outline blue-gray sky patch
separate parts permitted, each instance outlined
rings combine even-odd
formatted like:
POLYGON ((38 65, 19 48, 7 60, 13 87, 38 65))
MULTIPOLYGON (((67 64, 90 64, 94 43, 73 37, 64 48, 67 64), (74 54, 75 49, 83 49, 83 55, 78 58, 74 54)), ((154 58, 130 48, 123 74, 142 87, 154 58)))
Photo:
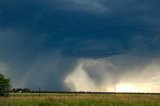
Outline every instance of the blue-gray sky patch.
MULTIPOLYGON (((60 89, 64 91, 64 80, 68 73, 72 72, 81 59, 104 59, 122 55, 126 55, 126 58, 122 58, 129 62, 130 56, 136 57, 135 61, 139 61, 138 57, 144 58, 147 62, 159 57, 160 51, 160 30, 159 32, 160 24, 160 15, 158 10, 160 9, 160 1, 156 0, 153 1, 149 0, 140 0, 142 1, 134 0, 84 0, 34 0, 30 1, 26 0, 0 0, 0 65, 0 72, 5 67, 6 73, 12 80, 13 86, 17 87, 26 86, 36 89, 31 85, 35 84, 38 86, 40 81, 44 82, 41 85, 47 89, 56 90, 60 89), (41 74, 46 73, 43 79, 40 79, 41 74), (54 83, 50 85, 50 79, 54 83), (40 75, 34 76, 37 72, 40 75)), ((122 66, 127 73, 128 69, 123 64, 122 66)), ((131 60, 130 64, 136 67, 133 63, 136 63, 131 60)), ((124 71, 120 70, 116 73, 124 73, 124 71)), ((146 66, 146 62, 142 61, 142 64, 146 66)), ((112 59, 108 62, 115 63, 112 59)), ((120 67, 118 63, 114 64, 120 67)), ((83 64, 87 63, 82 60, 83 64)))

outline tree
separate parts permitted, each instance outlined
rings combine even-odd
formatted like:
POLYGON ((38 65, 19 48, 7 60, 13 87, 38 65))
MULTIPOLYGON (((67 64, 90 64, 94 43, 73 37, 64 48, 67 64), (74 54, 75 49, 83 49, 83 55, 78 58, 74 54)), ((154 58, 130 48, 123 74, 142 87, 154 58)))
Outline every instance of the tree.
POLYGON ((0 96, 8 96, 11 88, 10 81, 11 80, 7 78, 2 74, 0 74, 0 96))

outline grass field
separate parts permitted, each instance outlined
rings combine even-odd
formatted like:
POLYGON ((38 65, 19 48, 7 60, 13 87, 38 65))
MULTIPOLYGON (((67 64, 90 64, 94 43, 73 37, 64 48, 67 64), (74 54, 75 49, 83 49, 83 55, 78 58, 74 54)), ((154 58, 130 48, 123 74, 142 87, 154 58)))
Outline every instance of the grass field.
POLYGON ((4 98, 0 98, 0 106, 160 106, 160 95, 158 94, 84 94, 66 93, 43 93, 39 98, 39 94, 37 93, 27 93, 23 94, 19 93, 14 93, 16 94, 11 94, 10 97, 4 98))

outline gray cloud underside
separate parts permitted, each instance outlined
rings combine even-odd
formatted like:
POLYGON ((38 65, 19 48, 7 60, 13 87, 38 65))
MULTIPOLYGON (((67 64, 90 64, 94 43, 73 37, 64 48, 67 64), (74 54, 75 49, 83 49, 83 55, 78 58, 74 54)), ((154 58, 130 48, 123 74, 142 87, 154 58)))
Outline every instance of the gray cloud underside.
POLYGON ((49 70, 44 77, 45 81, 42 83, 47 87, 53 89, 63 89, 63 85, 61 81, 68 71, 75 67, 76 60, 80 58, 95 58, 93 59, 109 57, 116 55, 134 55, 138 57, 143 56, 145 60, 159 57, 160 49, 160 38, 159 34, 160 20, 160 15, 158 11, 160 8, 160 1, 156 0, 153 1, 149 0, 140 0, 142 1, 134 0, 85 0, 34 0, 30 1, 26 0, 0 0, 0 63, 4 65, 5 64, 8 70, 7 74, 11 76, 15 85, 23 86, 27 85, 31 86, 32 84, 28 84, 27 80, 32 79, 33 84, 38 84, 38 80, 43 81, 41 78, 41 74, 44 74, 43 70, 49 70), (52 87, 46 84, 51 79, 55 80, 52 87), (22 81, 16 82, 18 79, 22 79, 22 81), (39 71, 40 75, 36 75, 39 71), (58 67, 65 67, 64 69, 58 67))

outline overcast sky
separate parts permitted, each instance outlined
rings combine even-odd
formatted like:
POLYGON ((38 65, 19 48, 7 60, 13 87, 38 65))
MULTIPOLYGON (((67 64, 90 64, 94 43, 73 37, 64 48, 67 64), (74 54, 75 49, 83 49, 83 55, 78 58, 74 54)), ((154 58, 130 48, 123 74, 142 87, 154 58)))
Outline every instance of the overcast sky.
MULTIPOLYGON (((125 73, 129 71, 128 67, 138 67, 136 63, 139 62, 145 67, 146 66, 156 59, 156 64, 159 64, 160 44, 160 12, 159 14, 160 6, 160 0, 30 0, 0 0, 0 72, 5 74, 11 78, 12 84, 15 87, 29 87, 35 89, 39 86, 41 86, 45 89, 58 90, 62 90, 66 89, 64 86, 64 81, 67 75, 75 70, 79 63, 88 64, 86 61, 99 61, 99 59, 106 60, 121 69, 112 72, 115 73, 125 73)), ((100 70, 99 68, 93 76, 93 72, 87 72, 91 79, 98 76, 100 70)), ((99 84, 99 78, 94 78, 96 79, 95 83, 99 84)), ((115 75, 117 81, 117 74, 112 74, 115 75)), ((101 62, 107 64, 109 62, 101 62)), ((95 67, 93 63, 91 67, 95 67)), ((114 70, 113 66, 111 70, 114 70)))

